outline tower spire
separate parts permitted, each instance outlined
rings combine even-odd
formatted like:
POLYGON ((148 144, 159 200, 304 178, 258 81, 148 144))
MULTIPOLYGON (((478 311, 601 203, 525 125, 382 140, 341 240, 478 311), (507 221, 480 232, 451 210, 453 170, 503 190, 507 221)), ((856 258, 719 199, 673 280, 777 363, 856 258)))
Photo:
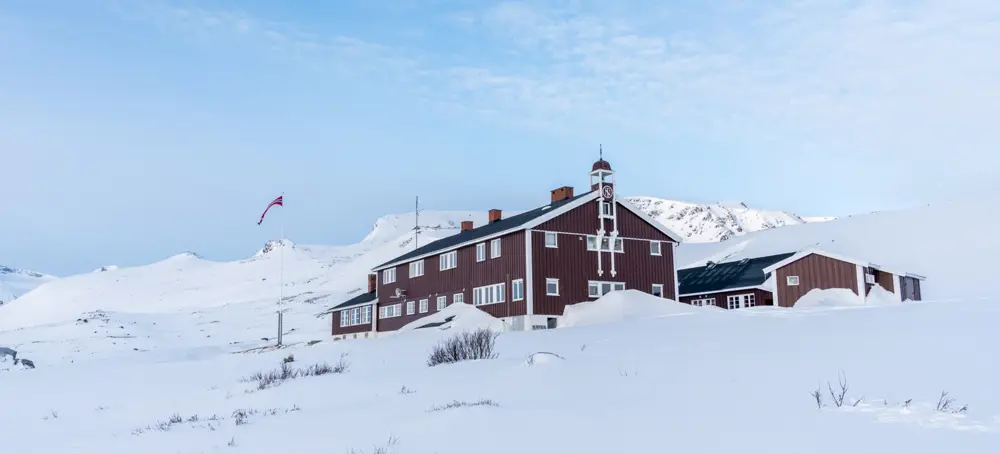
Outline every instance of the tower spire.
POLYGON ((602 144, 599 144, 599 159, 602 160, 603 160, 603 149, 602 144))

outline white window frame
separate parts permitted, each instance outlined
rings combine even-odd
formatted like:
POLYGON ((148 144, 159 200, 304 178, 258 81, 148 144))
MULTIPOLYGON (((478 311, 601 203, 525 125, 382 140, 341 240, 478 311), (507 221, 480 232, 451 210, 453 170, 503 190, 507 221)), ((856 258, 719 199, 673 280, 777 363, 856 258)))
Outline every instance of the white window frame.
POLYGON ((690 304, 694 306, 715 306, 715 298, 702 298, 698 299, 692 299, 690 304))
POLYGON ((490 241, 490 258, 493 259, 501 257, 502 247, 501 238, 497 238, 490 241))
POLYGON ((614 218, 614 211, 615 213, 614 207, 612 203, 608 201, 601 201, 599 209, 601 218, 614 218), (607 210, 604 209, 607 208, 607 210))
POLYGON ((340 327, 346 327, 348 326, 347 322, 349 318, 349 309, 345 309, 340 311, 340 327))
POLYGON ((406 304, 406 315, 411 315, 415 314, 416 305, 416 301, 407 301, 406 304))
POLYGON ((464 305, 464 293, 457 293, 453 295, 453 299, 452 300, 453 304, 458 303, 463 303, 464 305))
POLYGON ((664 284, 652 284, 651 293, 652 295, 656 296, 656 292, 658 288, 660 293, 659 297, 664 298, 665 298, 665 294, 664 292, 665 288, 664 284))
POLYGON ((424 261, 423 259, 409 263, 409 268, 410 278, 413 278, 423 276, 424 272, 424 261))
POLYGON ((370 324, 372 315, 372 305, 368 305, 363 307, 361 318, 361 324, 370 324))
POLYGON ((476 262, 482 262, 486 260, 486 243, 477 243, 476 246, 476 262))
POLYGON ((512 282, 512 292, 511 290, 512 297, 512 301, 520 301, 524 300, 524 279, 517 279, 512 282))
POLYGON ((786 282, 787 286, 796 286, 800 285, 800 281, 799 276, 795 275, 796 276, 787 276, 786 278, 786 282))
POLYGON ((653 256, 661 256, 662 254, 662 245, 660 241, 650 241, 650 254, 653 256), (655 252, 654 249, 654 244, 655 246, 655 252))
POLYGON ((383 285, 388 284, 394 283, 396 279, 396 271, 395 267, 394 267, 383 270, 383 285))
POLYGON ((379 310, 379 319, 391 318, 398 317, 402 315, 402 303, 397 303, 392 305, 380 307, 379 310))
POLYGON ((482 306, 501 303, 505 302, 505 284, 503 283, 482 286, 473 288, 473 306, 482 306))
POLYGON ((625 285, 623 282, 603 281, 588 281, 588 297, 593 298, 598 298, 614 291, 618 291, 625 290, 625 285), (604 286, 611 286, 606 292, 604 286))
POLYGON ((752 307, 756 307, 756 299, 755 294, 751 293, 745 293, 747 294, 731 295, 727 296, 727 308, 731 310, 736 309, 752 307))
POLYGON ((427 313, 429 310, 429 300, 427 299, 422 299, 420 300, 419 301, 419 313, 427 313))
POLYGON ((441 295, 437 297, 436 304, 436 310, 439 311, 444 310, 447 306, 447 295, 441 295))
POLYGON ((558 234, 555 232, 544 232, 545 238, 544 237, 545 242, 545 248, 558 248, 558 234), (549 242, 551 238, 551 243, 549 242))
POLYGON ((546 278, 546 296, 559 296, 559 279, 555 278, 546 278), (550 292, 549 288, 550 284, 555 284, 555 293, 550 292))
POLYGON ((441 271, 453 269, 457 268, 457 249, 456 251, 452 251, 439 255, 439 268, 441 271))
MULTIPOLYGON (((621 237, 615 237, 614 248, 612 252, 612 244, 610 236, 604 236, 601 238, 600 251, 603 252, 624 253, 624 239, 621 237), (605 241, 608 244, 605 246, 605 241)), ((593 235, 587 235, 587 251, 597 251, 597 236, 593 235)))

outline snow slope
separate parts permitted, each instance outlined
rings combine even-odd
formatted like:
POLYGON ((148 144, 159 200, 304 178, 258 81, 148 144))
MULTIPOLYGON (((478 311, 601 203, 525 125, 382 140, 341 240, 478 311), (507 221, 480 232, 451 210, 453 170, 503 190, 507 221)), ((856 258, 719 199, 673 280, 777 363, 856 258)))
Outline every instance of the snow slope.
POLYGON ((691 242, 712 242, 721 241, 751 232, 790 225, 796 225, 811 222, 823 222, 836 219, 832 217, 822 217, 804 218, 782 211, 767 211, 750 208, 746 204, 738 202, 723 202, 715 204, 703 205, 651 197, 626 197, 629 201, 673 231, 678 232, 691 242))
POLYGON ((0 265, 0 305, 11 301, 16 298, 45 283, 56 279, 56 277, 36 272, 18 269, 11 267, 0 265))
POLYGON ((12 345, 38 366, 31 371, 0 361, 0 402, 17 411, 0 411, 4 450, 21 454, 75 452, 166 454, 170 453, 375 452, 457 454, 664 452, 732 453, 983 453, 1000 451, 1000 364, 987 359, 1000 356, 1000 332, 994 328, 1000 309, 996 300, 980 302, 929 303, 830 310, 693 311, 668 317, 643 317, 573 328, 499 334, 496 359, 429 367, 425 364, 430 348, 453 331, 420 330, 375 340, 323 341, 311 346, 303 341, 328 339, 325 330, 292 333, 293 343, 281 351, 247 350, 260 316, 232 305, 205 310, 203 322, 194 325, 181 314, 107 314, 88 320, 0 333, 0 344, 12 345), (264 389, 240 380, 258 371, 273 371, 288 354, 295 355, 291 367, 348 361, 346 373, 291 379, 264 389), (836 408, 827 392, 828 381, 836 389, 840 371, 847 380, 846 406, 836 408), (943 390, 956 399, 949 407, 962 412, 934 411, 943 390), (810 393, 820 389, 824 406, 819 409, 810 393))

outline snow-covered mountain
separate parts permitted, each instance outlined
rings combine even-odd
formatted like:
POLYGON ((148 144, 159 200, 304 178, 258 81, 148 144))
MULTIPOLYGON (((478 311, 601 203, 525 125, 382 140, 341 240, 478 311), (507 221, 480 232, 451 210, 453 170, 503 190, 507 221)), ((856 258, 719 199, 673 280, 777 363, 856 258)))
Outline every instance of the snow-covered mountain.
POLYGON ((0 305, 5 304, 39 286, 56 278, 53 276, 31 271, 0 265, 0 305))
POLYGON ((690 242, 713 242, 722 241, 752 232, 790 225, 830 221, 834 217, 810 217, 806 218, 782 211, 768 211, 751 208, 741 202, 723 202, 705 205, 650 197, 626 197, 636 206, 672 230, 682 235, 690 242))

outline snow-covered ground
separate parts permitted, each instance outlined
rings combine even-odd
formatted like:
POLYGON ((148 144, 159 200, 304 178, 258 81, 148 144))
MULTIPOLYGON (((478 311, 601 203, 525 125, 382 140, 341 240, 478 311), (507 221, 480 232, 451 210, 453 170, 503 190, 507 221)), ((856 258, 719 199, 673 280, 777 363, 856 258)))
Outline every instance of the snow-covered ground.
POLYGON ((851 308, 725 311, 667 305, 661 313, 625 308, 628 317, 611 316, 600 324, 601 312, 585 314, 588 326, 499 334, 496 359, 428 367, 425 363, 433 345, 456 330, 417 330, 375 340, 328 341, 322 326, 293 323, 285 350, 249 350, 266 344, 257 338, 271 319, 263 307, 236 305, 158 315, 112 313, 91 315, 90 319, 0 333, 0 343, 13 345, 38 366, 31 371, 0 361, 0 432, 5 452, 28 453, 79 452, 119 453, 276 452, 369 452, 388 445, 391 453, 577 453, 650 452, 887 453, 997 452, 1000 447, 1000 394, 996 393, 1000 365, 990 359, 1000 354, 1000 333, 994 328, 1000 312, 996 300, 851 308), (286 355, 294 354, 293 368, 344 360, 350 364, 345 373, 291 379, 265 389, 240 380, 256 372, 274 370, 286 355), (848 383, 844 407, 837 408, 829 395, 828 382, 837 390, 841 371, 848 383), (955 399, 948 411, 935 411, 942 390, 955 399), (810 393, 819 389, 825 406, 819 409, 810 393), (438 409, 458 401, 484 405, 438 409))
POLYGON ((41 273, 0 265, 0 306, 18 297, 43 284, 56 279, 55 277, 41 273))

